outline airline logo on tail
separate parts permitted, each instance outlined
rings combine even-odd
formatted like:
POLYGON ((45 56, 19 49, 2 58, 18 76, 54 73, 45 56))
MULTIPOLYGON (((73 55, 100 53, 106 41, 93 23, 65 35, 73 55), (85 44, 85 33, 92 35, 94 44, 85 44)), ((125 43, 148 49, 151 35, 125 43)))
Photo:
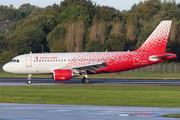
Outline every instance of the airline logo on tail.
POLYGON ((141 47, 137 50, 135 51, 138 52, 165 52, 168 39, 171 26, 172 21, 162 21, 158 26, 149 37, 141 47))

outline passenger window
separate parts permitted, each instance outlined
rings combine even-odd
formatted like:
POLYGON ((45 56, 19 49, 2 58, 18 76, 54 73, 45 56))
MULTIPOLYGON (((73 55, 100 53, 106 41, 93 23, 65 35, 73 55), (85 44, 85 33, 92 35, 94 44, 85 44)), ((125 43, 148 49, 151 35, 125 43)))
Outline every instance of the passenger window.
POLYGON ((19 60, 16 61, 19 63, 19 60))

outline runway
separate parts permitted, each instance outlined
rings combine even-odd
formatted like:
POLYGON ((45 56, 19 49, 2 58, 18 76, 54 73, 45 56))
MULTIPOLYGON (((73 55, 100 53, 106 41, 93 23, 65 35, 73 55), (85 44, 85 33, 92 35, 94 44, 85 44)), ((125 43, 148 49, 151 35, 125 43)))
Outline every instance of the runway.
POLYGON ((146 120, 169 120, 169 119, 173 120, 177 120, 177 118, 164 118, 163 115, 166 114, 179 113, 180 109, 180 108, 172 108, 152 107, 130 107, 110 106, 98 106, 78 105, 60 105, 40 104, 26 104, 6 103, 0 103, 0 119, 3 120, 17 120, 21 119, 26 120, 74 120, 93 120, 91 119, 98 120, 141 120, 139 119, 146 120))
POLYGON ((146 80, 142 79, 138 80, 140 79, 91 79, 91 83, 89 84, 83 84, 81 79, 72 79, 68 81, 54 81, 53 79, 43 78, 33 78, 32 80, 32 84, 28 85, 27 83, 27 79, 25 78, 0 78, 0 86, 41 86, 46 85, 44 86, 51 85, 61 86, 68 85, 144 85, 161 86, 180 86, 180 80, 156 80, 152 79, 146 80))

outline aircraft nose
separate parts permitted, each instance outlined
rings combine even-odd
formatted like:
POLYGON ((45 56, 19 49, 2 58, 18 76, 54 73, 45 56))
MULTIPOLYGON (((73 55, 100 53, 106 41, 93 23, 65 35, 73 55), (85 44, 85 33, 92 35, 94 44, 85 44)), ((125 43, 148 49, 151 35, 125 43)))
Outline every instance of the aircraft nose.
POLYGON ((7 64, 9 63, 5 64, 3 67, 3 69, 5 72, 9 72, 10 68, 11 67, 7 64))
POLYGON ((6 63, 3 67, 3 70, 7 72, 7 66, 6 63))

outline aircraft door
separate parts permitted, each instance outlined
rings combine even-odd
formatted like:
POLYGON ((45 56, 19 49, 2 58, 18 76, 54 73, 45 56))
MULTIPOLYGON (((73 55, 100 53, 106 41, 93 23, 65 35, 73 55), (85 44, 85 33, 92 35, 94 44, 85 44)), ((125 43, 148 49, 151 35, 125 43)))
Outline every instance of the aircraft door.
POLYGON ((32 56, 26 56, 26 67, 32 67, 32 56))
POLYGON ((138 54, 135 54, 133 58, 133 65, 139 65, 139 58, 138 54))

